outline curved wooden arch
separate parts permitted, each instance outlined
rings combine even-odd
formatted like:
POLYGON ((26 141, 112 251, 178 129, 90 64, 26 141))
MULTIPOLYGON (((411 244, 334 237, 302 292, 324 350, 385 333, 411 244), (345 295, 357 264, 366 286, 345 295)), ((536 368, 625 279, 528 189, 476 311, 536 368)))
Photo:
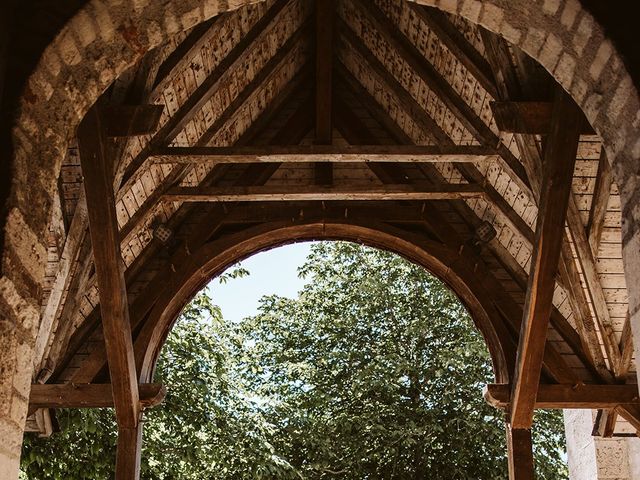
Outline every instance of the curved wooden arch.
POLYGON ((191 298, 213 278, 234 263, 253 254, 287 244, 303 241, 318 240, 341 240, 354 242, 396 253, 425 268, 451 288, 468 310, 476 326, 483 335, 491 356, 496 380, 501 383, 507 383, 511 375, 515 359, 515 342, 498 311, 490 300, 491 296, 484 286, 473 266, 463 259, 456 250, 434 241, 412 235, 381 223, 328 220, 323 219, 300 222, 275 222, 258 226, 207 244, 190 256, 188 261, 177 270, 137 336, 134 349, 140 381, 147 382, 152 378, 159 354, 169 333, 181 311, 191 298))

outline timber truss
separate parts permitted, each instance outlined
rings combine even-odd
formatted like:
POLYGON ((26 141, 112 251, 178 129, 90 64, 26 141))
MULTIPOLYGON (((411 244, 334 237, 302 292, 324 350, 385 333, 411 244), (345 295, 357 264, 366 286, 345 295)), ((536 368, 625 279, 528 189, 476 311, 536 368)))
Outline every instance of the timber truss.
POLYGON ((207 281, 238 260, 266 248, 304 239, 345 239, 393 250, 423 265, 446 282, 464 302, 490 347, 497 383, 487 387, 487 400, 508 414, 511 478, 533 479, 530 429, 535 408, 584 408, 600 410, 594 431, 605 436, 634 433, 640 426, 640 405, 631 367, 633 354, 621 255, 619 196, 599 141, 577 107, 538 65, 501 39, 458 18, 400 0, 271 0, 213 18, 152 52, 108 90, 83 121, 65 163, 51 223, 49 275, 51 287, 44 295, 42 325, 36 348, 36 376, 31 394, 31 418, 41 432, 50 430, 50 412, 59 407, 115 407, 119 428, 117 479, 138 478, 142 411, 161 402, 165 387, 152 383, 156 358, 181 308, 207 281))

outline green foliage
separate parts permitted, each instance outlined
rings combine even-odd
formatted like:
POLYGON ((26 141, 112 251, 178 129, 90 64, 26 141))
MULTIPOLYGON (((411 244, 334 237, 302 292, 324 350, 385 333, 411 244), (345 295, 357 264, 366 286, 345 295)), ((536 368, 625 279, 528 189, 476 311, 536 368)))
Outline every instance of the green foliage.
MULTIPOLYGON (((502 415, 482 401, 481 386, 493 380, 486 347, 461 304, 441 282, 398 256, 352 244, 339 242, 316 244, 300 273, 308 280, 298 298, 264 297, 258 315, 238 323, 225 322, 206 294, 199 294, 184 311, 162 352, 155 379, 167 384, 169 393, 163 405, 146 413, 142 474, 143 479, 309 479, 506 479, 505 437, 502 415)), ((110 479, 115 451, 115 427, 111 411, 59 411, 62 432, 48 439, 28 438, 23 451, 23 471, 28 479, 110 479)), ((544 412, 536 417, 535 445, 538 479, 568 479, 562 456, 564 449, 561 416, 544 412)), ((247 274, 237 268, 225 281, 247 274)))

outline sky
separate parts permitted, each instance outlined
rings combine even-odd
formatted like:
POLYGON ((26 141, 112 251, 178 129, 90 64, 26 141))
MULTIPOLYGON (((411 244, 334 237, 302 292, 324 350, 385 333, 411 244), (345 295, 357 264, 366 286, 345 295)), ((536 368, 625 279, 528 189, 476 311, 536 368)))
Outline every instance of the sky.
POLYGON ((249 276, 230 280, 225 284, 221 284, 217 279, 213 279, 208 286, 209 292, 214 303, 220 307, 224 318, 230 321, 237 321, 256 314, 259 301, 263 296, 275 294, 291 298, 295 298, 304 285, 304 281, 298 277, 297 270, 304 262, 310 250, 311 242, 294 244, 259 253, 242 262, 241 266, 250 272, 249 276))

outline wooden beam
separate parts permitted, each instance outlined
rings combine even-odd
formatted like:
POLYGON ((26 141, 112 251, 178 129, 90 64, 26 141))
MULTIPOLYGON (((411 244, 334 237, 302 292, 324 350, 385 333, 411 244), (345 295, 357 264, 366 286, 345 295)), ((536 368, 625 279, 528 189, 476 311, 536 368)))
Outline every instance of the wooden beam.
POLYGON ((128 301, 115 206, 113 171, 113 160, 109 155, 109 147, 103 122, 99 110, 94 107, 88 113, 78 128, 78 142, 84 185, 97 282, 100 293, 100 310, 119 433, 115 476, 117 480, 137 480, 139 476, 141 441, 141 410, 128 306, 128 301), (128 435, 132 431, 140 432, 136 436, 128 435))
POLYGON ((195 26, 180 43, 167 57, 159 67, 155 77, 151 97, 161 94, 172 79, 175 73, 184 71, 193 60, 193 56, 211 41, 215 32, 213 26, 225 17, 224 13, 208 20, 195 26))
MULTIPOLYGON (((315 106, 315 145, 331 145, 333 125, 332 119, 333 89, 333 55, 335 12, 335 0, 316 0, 316 13, 315 17, 316 25, 316 76, 315 93, 316 97, 315 106)), ((333 181, 333 164, 329 162, 314 162, 315 180, 316 185, 331 185, 333 181)))
POLYGON ((427 113, 418 103, 412 95, 404 89, 402 85, 392 73, 390 73, 380 60, 370 51, 360 38, 351 29, 343 20, 338 17, 337 22, 337 27, 341 34, 342 46, 350 45, 371 69, 372 71, 388 89, 390 93, 394 96, 398 103, 405 112, 410 115, 418 127, 430 137, 439 145, 453 145, 453 142, 440 126, 427 113))
MULTIPOLYGON (((500 131, 508 133, 535 135, 546 135, 550 133, 551 129, 551 118, 553 106, 553 102, 531 101, 496 101, 489 103, 497 125, 500 131)), ((584 116, 580 120, 580 133, 587 135, 594 135, 595 133, 584 116)))
POLYGON ((552 306, 556 275, 561 250, 563 233, 579 139, 579 119, 581 114, 569 96, 559 89, 554 103, 553 126, 545 151, 544 172, 534 248, 519 344, 512 396, 512 405, 510 423, 513 428, 531 428, 533 413, 546 341, 547 332, 552 306))
POLYGON ((535 480, 533 453, 531 431, 530 429, 514 429, 507 425, 507 438, 508 460, 509 480, 535 480))
POLYGON ((452 23, 444 13, 435 8, 427 7, 413 3, 407 5, 412 9, 419 19, 423 21, 453 55, 469 72, 493 98, 497 98, 497 89, 491 68, 487 61, 465 37, 461 31, 452 23))
POLYGON ((311 201, 356 200, 364 201, 379 200, 440 200, 465 198, 482 196, 484 192, 483 187, 472 184, 421 185, 413 184, 411 185, 357 186, 340 187, 324 186, 303 186, 273 187, 268 186, 252 187, 177 187, 170 189, 164 197, 165 201, 198 202, 229 202, 286 201, 311 201))
POLYGON ((530 197, 530 188, 525 170, 520 162, 500 140, 487 125, 455 90, 436 68, 427 61, 422 54, 374 2, 368 2, 364 0, 352 0, 357 4, 370 23, 377 29, 388 44, 396 50, 414 71, 440 99, 445 106, 478 141, 485 145, 495 146, 500 153, 500 157, 513 181, 530 197))
MULTIPOLYGON (((612 375, 607 368, 604 356, 597 333, 594 319, 588 306, 588 301, 581 284, 580 275, 574 261, 570 246, 571 239, 569 234, 565 232, 560 263, 560 281, 568 295, 584 347, 599 375, 604 379, 611 379, 612 375)), ((498 84, 501 99, 505 101, 523 96, 523 92, 530 96, 537 94, 537 88, 531 89, 532 74, 523 79, 525 84, 521 84, 519 72, 513 65, 511 53, 505 41, 491 32, 481 29, 481 33, 485 47, 487 57, 494 71, 498 84)), ((542 175, 542 158, 535 135, 515 134, 514 137, 529 179, 536 203, 540 195, 540 191, 542 175)), ((512 120, 517 124, 523 123, 518 110, 514 110, 512 120)), ((519 127, 523 131, 527 130, 519 127)))
POLYGON ((605 153, 604 148, 602 148, 593 196, 592 203, 586 228, 588 239, 594 259, 598 257, 598 251, 603 230, 605 217, 607 211, 613 179, 610 165, 605 153))
MULTIPOLYGON (((80 384, 69 383, 65 384, 32 384, 29 400, 29 408, 110 408, 114 407, 113 389, 111 384, 80 384)), ((166 395, 166 387, 161 384, 139 384, 139 390, 140 408, 151 408, 160 404, 166 395)))
POLYGON ((144 163, 151 150, 161 145, 165 145, 175 138, 209 100, 228 76, 244 63, 252 52, 251 45, 267 37, 273 29, 274 21, 286 6, 289 0, 277 0, 265 14, 216 67, 210 74, 178 109, 174 115, 160 128, 141 152, 133 158, 124 172, 123 183, 128 184, 132 181, 135 174, 144 163))
MULTIPOLYGON (((535 409, 603 409, 613 408, 625 404, 640 406, 640 399, 637 385, 629 384, 587 385, 583 384, 569 385, 553 385, 541 384, 536 392, 535 409)), ((505 409, 510 409, 510 396, 513 386, 505 384, 490 384, 485 387, 484 397, 487 402, 496 408, 505 409)))
POLYGON ((158 126, 164 107, 163 105, 108 105, 101 108, 100 113, 103 117, 103 121, 106 134, 109 137, 126 137, 148 135, 154 133, 158 126))
POLYGON ((113 185, 113 164, 108 152, 109 148, 100 114, 97 108, 92 108, 78 128, 78 143, 83 176, 89 223, 97 282, 100 293, 100 306, 103 327, 118 423, 124 427, 131 428, 137 426, 140 413, 138 387, 128 309, 128 302, 116 215, 113 185))
POLYGON ((233 164, 252 163, 294 163, 317 162, 345 163, 364 162, 452 163, 465 162, 488 163, 498 158, 495 149, 479 146, 459 146, 449 145, 444 147, 428 145, 356 145, 342 146, 320 145, 300 145, 288 146, 232 147, 171 147, 159 148, 149 157, 149 161, 155 163, 229 163, 233 164))
POLYGON ((316 28, 316 81, 315 88, 316 100, 315 104, 316 108, 315 143, 321 145, 330 145, 332 141, 332 94, 333 48, 334 38, 333 34, 335 19, 335 0, 317 0, 315 16, 316 28))

